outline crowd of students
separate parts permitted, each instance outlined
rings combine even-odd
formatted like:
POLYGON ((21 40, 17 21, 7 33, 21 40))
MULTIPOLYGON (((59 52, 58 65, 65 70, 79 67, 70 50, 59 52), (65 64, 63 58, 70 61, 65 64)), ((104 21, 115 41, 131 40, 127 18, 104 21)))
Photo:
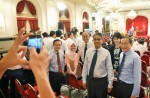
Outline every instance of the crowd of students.
POLYGON ((50 34, 43 33, 43 43, 44 43, 42 51, 38 54, 33 46, 30 50, 30 54, 28 54, 30 60, 23 59, 23 57, 27 56, 26 51, 27 53, 27 47, 22 45, 26 38, 33 34, 27 33, 23 35, 24 28, 19 31, 19 32, 15 42, 4 58, 0 62, 0 75, 1 77, 8 68, 11 68, 17 65, 21 65, 25 66, 24 69, 31 70, 33 72, 37 85, 39 89, 39 93, 41 98, 55 98, 54 93, 55 91, 58 97, 61 93, 62 80, 66 78, 67 74, 74 74, 78 79, 82 79, 83 85, 88 91, 88 98, 107 98, 107 93, 111 92, 114 79, 118 81, 117 91, 117 98, 134 98, 138 97, 140 92, 141 74, 141 60, 139 55, 133 51, 139 49, 145 44, 141 38, 138 42, 140 44, 136 45, 133 42, 132 38, 127 36, 123 37, 121 35, 119 32, 114 33, 113 37, 111 38, 112 44, 109 44, 103 41, 102 33, 96 33, 91 37, 88 31, 79 33, 82 35, 80 37, 76 37, 73 32, 67 33, 62 39, 62 32, 59 30, 55 31, 51 31, 50 34), (80 61, 83 65, 83 71, 79 64, 80 61), (21 53, 19 57, 18 53, 21 53))

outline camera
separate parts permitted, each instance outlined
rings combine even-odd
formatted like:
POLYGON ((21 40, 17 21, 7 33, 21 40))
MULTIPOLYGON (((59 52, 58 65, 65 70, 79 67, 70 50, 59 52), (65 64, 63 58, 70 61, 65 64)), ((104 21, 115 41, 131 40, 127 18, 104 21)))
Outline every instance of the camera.
POLYGON ((40 53, 42 47, 42 43, 43 43, 41 35, 33 35, 29 37, 28 42, 28 50, 33 46, 34 48, 35 46, 35 48, 38 54, 39 53, 40 53))

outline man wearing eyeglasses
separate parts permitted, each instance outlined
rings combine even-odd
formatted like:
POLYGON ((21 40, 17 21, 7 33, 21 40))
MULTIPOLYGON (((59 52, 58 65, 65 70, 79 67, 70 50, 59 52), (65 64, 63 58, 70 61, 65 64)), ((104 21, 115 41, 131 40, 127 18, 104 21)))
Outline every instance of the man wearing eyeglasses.
POLYGON ((118 79, 117 94, 117 98, 135 98, 139 97, 140 90, 141 76, 141 63, 140 56, 131 49, 132 45, 132 39, 129 37, 124 37, 123 39, 122 37, 121 44, 122 53, 120 55, 119 67, 118 72, 118 79))
POLYGON ((102 37, 101 33, 98 33, 94 35, 93 38, 94 47, 90 48, 86 53, 84 62, 82 75, 83 79, 83 84, 86 89, 86 84, 87 84, 88 92, 88 98, 107 98, 107 92, 109 93, 111 91, 112 87, 113 79, 114 79, 114 75, 112 66, 111 59, 109 51, 105 49, 101 46, 102 42, 102 37), (87 79, 87 81, 85 80, 87 79), (87 83, 85 82, 89 82, 87 83))

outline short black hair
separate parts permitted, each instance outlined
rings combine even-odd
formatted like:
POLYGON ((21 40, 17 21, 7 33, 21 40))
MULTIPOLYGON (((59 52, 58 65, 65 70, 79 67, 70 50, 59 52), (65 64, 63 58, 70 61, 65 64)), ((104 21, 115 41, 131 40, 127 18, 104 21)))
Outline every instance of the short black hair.
POLYGON ((43 37, 48 37, 48 36, 47 32, 43 32, 45 33, 42 33, 43 37))
POLYGON ((66 33, 65 32, 64 37, 67 35, 68 37, 68 33, 66 33))
POLYGON ((83 32, 80 32, 80 34, 81 36, 83 32))
POLYGON ((56 37, 60 37, 62 34, 63 33, 59 30, 57 30, 56 33, 56 37))
POLYGON ((144 44, 144 40, 145 39, 141 38, 140 37, 139 44, 143 44, 142 45, 144 44))
POLYGON ((60 41, 62 45, 62 41, 59 39, 55 39, 53 42, 53 46, 55 42, 60 41))
POLYGON ((49 36, 51 37, 56 34, 56 32, 52 30, 52 32, 51 30, 49 36))
POLYGON ((97 29, 95 32, 96 33, 100 33, 97 29))
POLYGON ((121 36, 120 32, 115 32, 112 39, 114 39, 114 37, 121 39, 122 38, 122 34, 121 36))
POLYGON ((124 38, 128 39, 130 44, 132 44, 133 43, 132 38, 128 36, 125 36, 121 39, 126 39, 124 38))
POLYGON ((69 32, 68 35, 68 37, 72 36, 70 35, 73 34, 73 32, 69 32))
POLYGON ((97 35, 101 37, 102 39, 102 34, 100 33, 95 33, 93 36, 93 40, 96 35, 97 35))

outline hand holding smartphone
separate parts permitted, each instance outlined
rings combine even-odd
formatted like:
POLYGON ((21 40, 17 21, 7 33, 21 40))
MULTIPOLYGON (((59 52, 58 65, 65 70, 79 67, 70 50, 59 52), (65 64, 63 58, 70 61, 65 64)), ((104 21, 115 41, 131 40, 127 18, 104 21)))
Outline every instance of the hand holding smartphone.
POLYGON ((42 48, 42 43, 43 43, 41 35, 33 35, 29 37, 28 42, 28 50, 33 46, 34 48, 35 46, 35 48, 37 52, 37 53, 41 53, 40 52, 42 48))

